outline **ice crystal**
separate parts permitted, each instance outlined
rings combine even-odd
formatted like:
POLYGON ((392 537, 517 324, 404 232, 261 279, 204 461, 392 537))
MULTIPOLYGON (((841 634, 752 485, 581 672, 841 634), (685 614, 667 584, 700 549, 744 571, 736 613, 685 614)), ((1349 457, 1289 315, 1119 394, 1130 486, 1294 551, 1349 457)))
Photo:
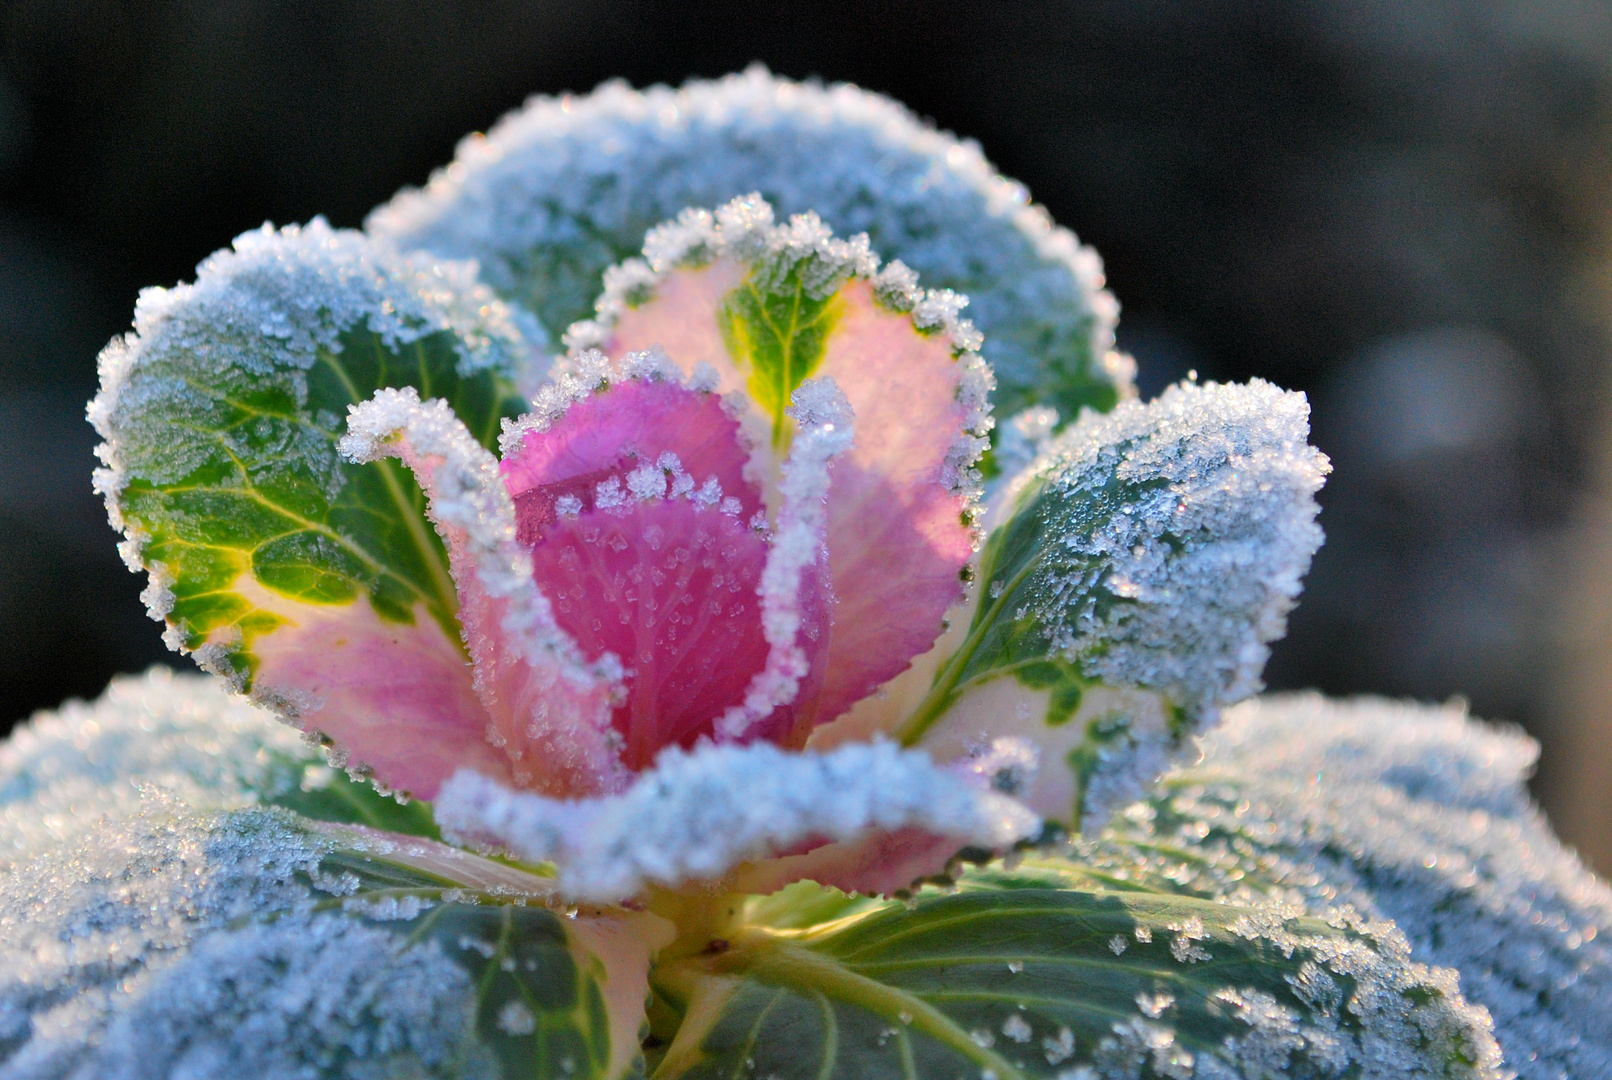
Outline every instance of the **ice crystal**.
POLYGON ((1061 1026, 1056 1036, 1044 1037, 1041 1044, 1046 1059, 1050 1065, 1056 1066, 1074 1055, 1076 1047, 1073 1031, 1067 1026, 1061 1026))
MULTIPOLYGON (((464 139, 453 164, 435 174, 424 191, 406 191, 370 215, 369 232, 403 246, 479 261, 484 278, 505 297, 530 307, 554 335, 588 315, 604 269, 638 250, 646 231, 690 206, 713 206, 758 190, 786 215, 814 211, 841 235, 867 234, 876 250, 917 270, 932 285, 968 293, 1001 387, 999 405, 1017 412, 1050 387, 1070 417, 1083 402, 1101 407, 1131 394, 1132 363, 1112 348, 1117 305, 1104 288, 1100 259, 1029 200, 1024 187, 997 174, 975 144, 935 131, 894 101, 848 86, 789 82, 755 66, 740 76, 636 92, 616 81, 586 96, 535 97, 484 135, 464 139)), ((939 315, 946 303, 939 297, 926 303, 925 315, 939 315)), ((612 284, 629 292, 635 282, 625 276, 612 284)))
POLYGON ((828 753, 789 753, 766 743, 664 750, 657 763, 620 796, 564 801, 513 791, 466 770, 455 775, 443 787, 436 806, 438 822, 446 832, 471 841, 504 847, 523 859, 556 861, 561 891, 576 900, 613 901, 633 895, 650 882, 668 884, 719 877, 742 861, 765 857, 807 842, 856 839, 875 829, 886 833, 910 827, 957 840, 957 846, 1003 847, 1040 829, 1040 822, 1017 803, 960 771, 936 766, 922 751, 903 751, 890 742, 848 744, 828 753))
POLYGON ((536 1018, 525 1004, 519 1001, 510 1001, 501 1009, 497 1021, 498 1027, 507 1034, 519 1036, 531 1034, 536 1028, 536 1018))

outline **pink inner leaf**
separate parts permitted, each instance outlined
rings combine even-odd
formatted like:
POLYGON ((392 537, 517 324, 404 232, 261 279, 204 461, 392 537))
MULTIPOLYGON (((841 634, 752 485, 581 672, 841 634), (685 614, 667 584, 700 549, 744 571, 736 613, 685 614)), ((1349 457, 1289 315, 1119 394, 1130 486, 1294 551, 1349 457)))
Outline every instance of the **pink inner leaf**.
POLYGON ((307 604, 274 594, 243 574, 235 589, 286 620, 287 625, 254 641, 258 660, 251 700, 286 716, 302 730, 329 738, 335 762, 369 775, 384 787, 426 799, 434 798, 439 785, 458 767, 471 767, 510 779, 509 761, 484 739, 485 717, 460 647, 420 605, 413 626, 382 619, 365 599, 346 605, 307 604))
POLYGON ((625 740, 624 763, 631 769, 645 768, 664 745, 691 745, 698 736, 711 734, 714 719, 742 698, 752 672, 762 668, 767 656, 757 589, 766 559, 766 541, 735 516, 683 500, 653 500, 561 518, 546 529, 531 550, 535 578, 553 598, 556 618, 588 655, 615 654, 625 667, 626 698, 614 709, 613 724, 625 740))
POLYGON ((639 893, 649 882, 669 887, 721 878, 721 888, 766 892, 807 876, 879 893, 910 885, 912 878, 937 871, 962 847, 999 849, 1040 832, 1041 820, 1013 797, 1034 768, 1034 749, 1004 742, 957 766, 938 766, 924 753, 883 742, 847 744, 825 754, 789 752, 764 742, 742 746, 702 744, 690 752, 670 748, 623 793, 579 800, 559 800, 515 791, 466 769, 447 781, 436 806, 438 822, 449 837, 500 846, 524 859, 556 862, 559 892, 568 898, 609 903, 639 893))
MULTIPOLYGON (((714 394, 695 392, 672 382, 634 379, 618 382, 575 403, 544 431, 529 431, 519 446, 499 465, 508 489, 519 505, 525 494, 538 488, 550 503, 561 494, 580 494, 613 473, 622 473, 640 463, 653 462, 668 451, 676 454, 683 469, 700 485, 715 477, 724 495, 739 498, 745 521, 762 508, 760 489, 743 477, 749 453, 739 442, 738 424, 723 411, 721 399, 714 394)), ((522 510, 522 528, 530 528, 529 512, 522 510)))
POLYGON ((825 544, 825 504, 831 492, 830 464, 853 445, 854 429, 850 406, 832 379, 807 380, 794 392, 789 413, 799 426, 779 484, 782 503, 761 586, 763 628, 769 647, 766 663, 753 680, 742 704, 729 710, 717 723, 717 736, 732 742, 756 737, 762 727, 773 740, 801 746, 816 721, 832 634, 826 618, 829 599, 825 544))
POLYGON ((429 500, 428 513, 445 540, 460 604, 459 618, 474 666, 476 692, 485 710, 486 739, 503 750, 516 784, 555 794, 574 795, 617 789, 625 783, 608 720, 613 694, 611 657, 586 658, 554 620, 551 606, 532 580, 530 558, 515 540, 515 513, 492 456, 474 440, 444 401, 421 402, 413 388, 379 390, 372 400, 349 408, 349 429, 339 448, 357 462, 392 456, 402 459, 415 473, 429 500))
MULTIPOLYGON (((588 656, 617 655, 624 668, 625 694, 611 716, 629 768, 646 768, 661 749, 712 735, 718 718, 743 706, 756 673, 767 671, 769 644, 761 593, 770 558, 761 490, 744 476, 749 456, 736 423, 717 397, 659 377, 653 354, 637 354, 627 366, 646 374, 606 383, 572 400, 545 422, 522 421, 525 429, 501 467, 515 504, 517 537, 530 550, 536 581, 554 599, 556 619, 588 656)), ((821 638, 827 597, 799 605, 814 637, 821 638)), ((789 729, 790 716, 782 716, 750 737, 777 737, 789 729)), ((808 660, 792 673, 797 681, 810 673, 808 660)), ((822 592, 822 574, 810 580, 822 592)))
MULTIPOLYGON (((976 357, 957 358, 947 333, 920 333, 910 315, 880 306, 869 281, 855 278, 840 288, 840 315, 816 372, 840 384, 857 418, 857 443, 838 461, 828 504, 827 538, 834 595, 831 639, 816 717, 826 723, 902 671, 939 636, 944 615, 962 596, 961 572, 973 555, 977 534, 965 517, 973 510, 972 479, 967 473, 982 441, 974 433, 986 425, 983 401, 988 378, 976 357)), ((717 316, 724 297, 744 276, 743 264, 721 258, 705 267, 672 269, 661 277, 651 300, 621 311, 603 346, 611 356, 662 344, 685 372, 705 363, 717 372, 724 392, 742 390, 749 376, 726 349, 717 316)), ((758 471, 771 471, 764 423, 746 425, 757 445, 758 471)))

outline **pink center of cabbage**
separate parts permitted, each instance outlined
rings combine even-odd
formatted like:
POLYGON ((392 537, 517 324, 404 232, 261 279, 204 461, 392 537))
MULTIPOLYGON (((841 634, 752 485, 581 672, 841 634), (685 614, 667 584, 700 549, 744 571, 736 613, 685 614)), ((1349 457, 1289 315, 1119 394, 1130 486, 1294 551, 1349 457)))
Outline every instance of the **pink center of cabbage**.
MULTIPOLYGON (((531 549, 536 583, 553 602, 556 620, 592 659, 612 652, 626 669, 626 698, 614 709, 612 722, 624 741, 623 763, 635 770, 646 768, 667 745, 690 746, 702 736, 712 736, 717 717, 743 701, 751 680, 768 658, 758 591, 768 552, 767 538, 754 518, 762 506, 760 491, 742 476, 746 456, 735 422, 723 412, 718 398, 667 383, 627 381, 580 401, 546 431, 529 433, 520 449, 501 466, 516 506, 518 540, 531 549)), ((782 733, 776 721, 753 733, 776 738, 782 733)))

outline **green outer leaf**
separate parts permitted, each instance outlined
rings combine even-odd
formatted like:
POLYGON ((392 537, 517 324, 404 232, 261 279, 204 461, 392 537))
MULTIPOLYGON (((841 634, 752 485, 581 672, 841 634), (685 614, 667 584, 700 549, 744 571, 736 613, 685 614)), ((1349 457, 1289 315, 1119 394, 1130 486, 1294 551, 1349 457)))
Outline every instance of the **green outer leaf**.
POLYGON ((606 1077, 611 1053, 609 1020, 596 961, 573 953, 562 918, 548 908, 501 905, 444 904, 422 916, 407 929, 412 941, 432 939, 462 963, 477 987, 476 1034, 479 1041, 494 1050, 505 1078, 606 1077))
MULTIPOLYGON (((473 1027, 466 1037, 497 1060, 502 1080, 611 1080, 612 1043, 609 1011, 604 987, 609 977, 604 961, 588 952, 568 930, 568 920, 538 900, 468 888, 457 880, 370 852, 339 847, 320 863, 318 887, 328 891, 336 881, 341 896, 322 901, 315 910, 340 910, 404 937, 408 949, 430 941, 467 972, 476 993, 473 1027)), ((626 1075, 641 1075, 641 1056, 635 1053, 628 1060, 637 1062, 626 1075)), ((534 892, 544 892, 544 882, 533 878, 534 892)))
POLYGON ((784 410, 790 405, 790 395, 814 372, 824 356, 827 341, 839 319, 843 303, 836 291, 820 298, 809 295, 801 279, 802 264, 797 265, 777 283, 757 284, 754 273, 728 295, 717 315, 725 345, 742 370, 747 367, 751 373, 747 386, 754 402, 771 418, 774 449, 783 446, 789 425, 784 410))
POLYGON ((1196 1075, 1261 1076, 1260 1055, 1282 1076, 1358 1075, 1366 1052, 1397 1054, 1417 1076, 1493 1075, 1469 1068, 1487 1039, 1486 1020, 1405 958, 1393 927, 1338 923, 1137 890, 1072 890, 1084 873, 1079 866, 1045 858, 1038 867, 971 871, 954 894, 925 889, 909 905, 891 901, 824 924, 815 931, 774 932, 758 927, 736 934, 727 950, 665 965, 653 975, 657 991, 674 1009, 706 994, 705 1012, 667 1053, 655 1079, 755 1076, 830 1078, 1058 1077, 1083 1064, 1105 1077, 1192 1077, 1192 1060, 1213 1055, 1232 1070, 1196 1075), (1296 1035, 1286 1050, 1260 1051, 1252 1013, 1240 1015, 1238 1003, 1259 997, 1286 1012, 1296 1035))
POLYGON ((1108 589, 1108 560, 1076 551, 1072 541, 1087 541, 1124 506, 1140 501, 1147 493, 1169 487, 1163 478, 1128 484, 1115 478, 1103 487, 1077 498, 1066 497, 1042 477, 1023 492, 1010 519, 992 531, 980 559, 979 576, 981 595, 964 642, 939 670, 932 689, 902 728, 899 736, 908 746, 918 741, 934 721, 971 688, 1009 674, 1030 688, 1052 690, 1045 721, 1054 726, 1066 722, 1078 706, 1082 690, 1096 682, 1055 648, 1054 635, 1058 628, 1037 617, 1035 598, 1058 594, 1068 610, 1088 602, 1095 618, 1104 619, 1112 607, 1134 602, 1108 589), (1072 590, 1066 583, 1073 579, 1080 584, 1072 590))
POLYGON ((1061 822, 1074 797, 1075 820, 1063 822, 1088 831, 1141 794, 1195 727, 1215 717, 1221 707, 1257 691, 1270 640, 1279 636, 1321 535, 1314 496, 1330 466, 1308 442, 1308 405, 1301 396, 1256 380, 1241 385, 1179 383, 1148 404, 1125 403, 1106 416, 1089 416, 1056 440, 1016 483, 1006 519, 993 529, 980 560, 980 595, 966 628, 960 628, 924 697, 898 729, 901 739, 953 756, 980 733, 1028 738, 1042 748, 1044 771, 1025 798, 1040 814, 1061 822))
POLYGON ((125 389, 116 419, 128 482, 121 496, 121 512, 129 524, 149 537, 142 550, 146 565, 161 564, 172 579, 173 606, 166 616, 185 648, 195 649, 221 630, 239 630, 226 664, 250 683, 253 638, 274 630, 283 620, 232 590, 236 578, 246 571, 271 591, 308 603, 343 604, 365 596, 382 618, 411 625, 418 604, 457 642, 456 600, 442 543, 425 516, 425 498, 408 470, 394 460, 359 466, 341 461, 335 450, 348 405, 368 399, 380 386, 415 386, 423 397, 444 397, 484 445, 495 443, 501 417, 518 415, 522 403, 506 380, 489 367, 463 375, 458 338, 446 329, 393 348, 367 326, 353 326, 339 334, 339 349, 320 347, 310 371, 276 366, 272 338, 245 346, 265 353, 259 366, 209 364, 211 350, 186 339, 149 348, 125 389), (170 475, 174 460, 189 465, 180 475, 170 475))

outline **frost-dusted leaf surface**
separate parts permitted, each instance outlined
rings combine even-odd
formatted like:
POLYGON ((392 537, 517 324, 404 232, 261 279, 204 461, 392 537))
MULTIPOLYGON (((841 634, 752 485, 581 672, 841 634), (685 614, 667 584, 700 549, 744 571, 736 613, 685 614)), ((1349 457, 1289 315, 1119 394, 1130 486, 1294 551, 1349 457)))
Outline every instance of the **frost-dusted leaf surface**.
POLYGON ((1393 928, 1135 891, 1075 891, 1053 863, 1046 869, 971 871, 954 894, 925 890, 911 902, 859 909, 813 930, 746 933, 715 954, 660 967, 654 977, 659 993, 674 1006, 689 1006, 685 1030, 666 1051, 656 1077, 913 1078, 971 1077, 1217 1078, 1281 1076, 1499 1077, 1497 1057, 1482 1014, 1461 1002, 1452 972, 1432 972, 1408 962, 1403 940, 1393 928))
POLYGON ((433 947, 463 971, 472 994, 470 1027, 465 1037, 498 1062, 493 1074, 503 1079, 603 1078, 622 1074, 619 1065, 637 1058, 636 1034, 642 1016, 633 1016, 625 1026, 635 1043, 626 1054, 612 1044, 612 1026, 604 988, 610 977, 631 978, 633 972, 607 972, 603 961, 578 947, 561 915, 545 906, 496 902, 493 897, 463 889, 459 881, 367 853, 336 851, 318 867, 327 888, 341 896, 340 908, 398 936, 404 950, 433 947))
POLYGON ((167 614, 187 648, 198 648, 222 627, 239 627, 244 642, 238 663, 251 668, 251 640, 282 625, 274 614, 258 608, 231 588, 244 573, 276 593, 311 603, 344 605, 362 596, 388 621, 410 624, 419 605, 457 638, 456 604, 442 544, 425 519, 425 500, 409 472, 393 461, 360 466, 340 462, 334 450, 349 405, 361 402, 382 386, 414 386, 427 396, 444 397, 490 445, 501 417, 518 415, 519 402, 492 371, 460 376, 458 344, 446 330, 392 347, 367 327, 348 327, 328 346, 321 346, 308 370, 273 363, 279 342, 266 337, 227 370, 210 370, 201 345, 184 342, 166 350, 151 349, 126 391, 132 405, 117 416, 128 483, 120 497, 124 518, 150 536, 142 551, 146 563, 161 563, 172 577, 173 606, 167 614))
MULTIPOLYGON (((429 805, 418 800, 402 803, 328 765, 323 754, 264 711, 228 696, 215 680, 158 667, 139 677, 118 676, 97 703, 69 702, 54 714, 42 714, 36 723, 20 725, 0 748, 0 811, 27 834, 38 825, 27 820, 86 811, 124 810, 140 784, 151 784, 195 807, 230 808, 253 804, 281 806, 311 820, 366 826, 400 834, 439 838, 429 805)), ((11 842, 25 847, 21 835, 11 842)))
POLYGON ((1006 747, 973 760, 977 771, 940 767, 923 751, 903 751, 888 741, 846 745, 824 754, 789 753, 763 740, 743 745, 703 743, 690 752, 671 747, 623 793, 585 799, 557 799, 509 789, 466 771, 445 783, 435 810, 444 832, 455 841, 496 845, 529 862, 554 861, 561 894, 570 899, 606 904, 643 893, 648 888, 697 888, 721 880, 731 891, 766 893, 805 876, 854 890, 889 892, 942 868, 953 853, 969 845, 997 851, 1040 831, 1041 821, 990 784, 1001 772, 1025 766, 1022 747, 1006 747), (842 861, 841 841, 853 847, 864 840, 874 845, 842 861))
POLYGON ((236 807, 254 802, 260 789, 278 790, 292 779, 282 762, 322 768, 322 756, 268 713, 229 696, 213 678, 157 667, 140 676, 117 676, 96 702, 71 700, 16 727, 0 747, 0 852, 25 850, 32 844, 48 841, 50 820, 82 814, 124 813, 137 797, 137 783, 150 784, 197 807, 236 807))
POLYGON ((1303 398, 1258 381, 1242 386, 1179 384, 1148 405, 1131 402, 1073 427, 1015 483, 1010 517, 993 529, 981 558, 978 595, 967 633, 936 674, 933 686, 900 731, 904 740, 947 749, 982 732, 1024 735, 1041 744, 1047 759, 1032 805, 1047 817, 1089 827, 1132 798, 1167 762, 1166 752, 1227 703, 1257 691, 1268 643, 1279 635, 1320 537, 1314 498, 1327 467, 1324 457, 1306 443, 1308 410, 1303 398))
MULTIPOLYGON (((37 718, 0 747, 0 1079, 51 1077, 142 1080, 179 1076, 322 1077, 610 1077, 627 1075, 637 1054, 649 950, 665 937, 648 915, 566 917, 542 904, 547 880, 428 841, 358 828, 314 823, 278 807, 252 807, 253 801, 293 799, 284 788, 300 771, 323 768, 291 732, 261 711, 227 698, 213 681, 161 673, 118 682, 102 701, 37 718)), ((354 801, 381 797, 357 787, 354 801)))
POLYGON ((265 764, 263 775, 256 785, 257 795, 264 804, 283 807, 311 820, 360 825, 399 834, 437 839, 441 838, 428 803, 417 800, 402 802, 378 792, 372 784, 354 779, 346 774, 308 756, 264 750, 265 764))
POLYGON ((1458 969, 1465 997, 1489 1010, 1508 1065, 1526 1080, 1612 1075, 1612 891, 1556 840, 1524 787, 1539 748, 1519 732, 1473 722, 1459 706, 1431 707, 1372 699, 1333 701, 1309 694, 1265 697, 1228 710, 1222 726, 1204 739, 1204 761, 1167 774, 1150 798, 1117 816, 1109 831, 1077 847, 1078 857, 1097 878, 1217 900, 1286 903, 1318 911, 1341 902, 1400 926, 1421 962, 1458 969))
POLYGON ((1070 420, 1083 404, 1102 410, 1133 394, 1130 362, 1112 351, 1117 304, 1105 290, 1100 259, 1029 200, 1023 186, 998 174, 974 144, 932 129, 896 102, 851 86, 791 83, 756 67, 741 75, 640 92, 609 82, 587 97, 535 97, 488 132, 461 142, 454 166, 436 174, 424 191, 405 191, 369 218, 370 231, 401 245, 479 261, 485 279, 505 297, 532 310, 556 338, 574 321, 588 317, 604 269, 636 253, 647 230, 690 206, 713 206, 758 190, 786 216, 814 210, 843 237, 866 231, 875 249, 916 269, 930 287, 955 289, 972 297, 971 315, 988 336, 985 354, 999 378, 998 410, 1005 416, 1034 403, 1052 403, 1070 420))

